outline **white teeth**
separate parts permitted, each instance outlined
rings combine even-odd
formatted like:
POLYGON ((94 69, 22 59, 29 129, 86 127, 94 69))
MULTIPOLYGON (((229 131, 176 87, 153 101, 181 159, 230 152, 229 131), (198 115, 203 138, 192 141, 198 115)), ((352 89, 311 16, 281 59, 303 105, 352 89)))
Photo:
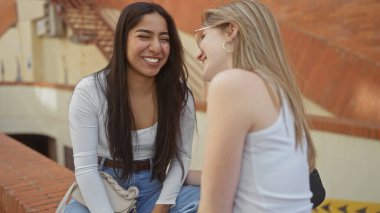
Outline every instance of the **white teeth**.
POLYGON ((156 63, 160 60, 159 59, 155 58, 144 58, 144 60, 145 60, 152 63, 156 63))

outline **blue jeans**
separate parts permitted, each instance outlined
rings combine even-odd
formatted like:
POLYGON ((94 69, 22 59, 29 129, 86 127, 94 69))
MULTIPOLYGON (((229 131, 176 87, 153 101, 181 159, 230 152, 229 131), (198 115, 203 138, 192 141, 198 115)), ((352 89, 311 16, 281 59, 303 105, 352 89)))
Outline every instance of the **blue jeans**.
MULTIPOLYGON (((162 189, 162 183, 156 178, 151 180, 152 173, 148 170, 136 172, 130 178, 124 181, 118 180, 119 184, 125 188, 132 186, 136 186, 139 190, 139 196, 137 202, 137 213, 150 213, 153 209, 162 189)), ((197 212, 200 196, 200 188, 197 186, 185 185, 187 186, 183 186, 176 199, 176 203, 175 207, 170 209, 169 213, 195 213, 197 212)), ((66 207, 64 213, 90 213, 89 209, 72 198, 69 203, 66 207)), ((116 175, 112 168, 103 167, 103 170, 114 177, 115 179, 116 175)))

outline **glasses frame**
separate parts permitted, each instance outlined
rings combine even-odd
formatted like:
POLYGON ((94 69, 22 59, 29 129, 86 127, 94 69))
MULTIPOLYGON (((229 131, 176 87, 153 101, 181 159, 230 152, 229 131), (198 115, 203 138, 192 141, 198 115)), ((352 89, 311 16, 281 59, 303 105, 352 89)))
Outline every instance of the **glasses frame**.
POLYGON ((213 26, 208 26, 200 28, 194 31, 194 35, 196 42, 198 46, 199 47, 200 47, 200 43, 202 40, 202 34, 203 30, 211 28, 218 26, 219 25, 211 25, 213 26))

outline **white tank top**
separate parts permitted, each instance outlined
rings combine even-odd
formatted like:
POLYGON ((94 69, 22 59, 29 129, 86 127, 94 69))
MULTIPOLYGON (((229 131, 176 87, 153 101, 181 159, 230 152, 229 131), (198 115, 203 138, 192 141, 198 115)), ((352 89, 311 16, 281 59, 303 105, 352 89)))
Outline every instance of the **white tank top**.
POLYGON ((262 212, 269 213, 310 213, 312 206, 310 199, 312 195, 309 184, 309 168, 307 160, 307 145, 305 137, 303 140, 303 145, 295 147, 295 131, 293 115, 286 102, 283 97, 283 103, 277 120, 268 128, 251 133, 247 135, 244 147, 240 178, 234 202, 233 213, 258 213, 262 212))

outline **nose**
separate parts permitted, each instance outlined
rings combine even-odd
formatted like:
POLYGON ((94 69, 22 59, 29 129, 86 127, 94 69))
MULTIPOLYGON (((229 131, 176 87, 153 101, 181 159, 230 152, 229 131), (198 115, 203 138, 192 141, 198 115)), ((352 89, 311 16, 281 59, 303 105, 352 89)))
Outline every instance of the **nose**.
POLYGON ((159 39, 152 39, 152 40, 149 46, 149 50, 153 52, 157 52, 161 51, 161 45, 159 39))
POLYGON ((201 49, 200 52, 196 57, 196 59, 202 62, 203 63, 206 57, 203 51, 201 49))

